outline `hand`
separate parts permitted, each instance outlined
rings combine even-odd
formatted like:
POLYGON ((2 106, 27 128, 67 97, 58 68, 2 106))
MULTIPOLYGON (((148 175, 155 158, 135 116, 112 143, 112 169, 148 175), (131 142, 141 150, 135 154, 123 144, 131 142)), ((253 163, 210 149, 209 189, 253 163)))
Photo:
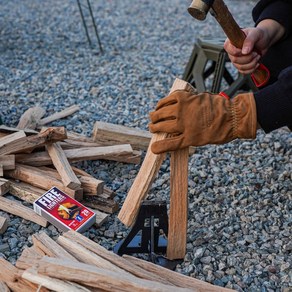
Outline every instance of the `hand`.
POLYGON ((228 54, 231 61, 241 74, 252 74, 259 65, 259 60, 267 51, 272 45, 282 38, 285 32, 284 27, 279 23, 274 20, 270 19, 265 19, 259 23, 258 23, 257 27, 242 29, 246 35, 246 39, 244 41, 242 49, 237 48, 231 44, 230 40, 227 38, 224 44, 224 48, 228 54))
POLYGON ((229 100, 218 94, 202 93, 197 95, 184 91, 176 91, 168 96, 160 100, 157 105, 155 111, 150 113, 151 122, 149 126, 150 131, 154 133, 159 132, 164 132, 172 135, 161 141, 154 142, 151 147, 153 153, 158 154, 169 151, 173 151, 191 146, 200 146, 208 144, 223 144, 238 138, 255 138, 257 125, 256 116, 256 111, 254 98, 252 93, 247 93, 236 96, 233 100, 229 100))
POLYGON ((228 54, 230 60, 240 73, 245 74, 250 74, 254 72, 259 65, 259 61, 261 57, 266 53, 268 46, 268 40, 264 30, 257 28, 248 28, 243 30, 246 35, 246 38, 243 44, 242 49, 237 48, 231 44, 230 40, 227 38, 224 44, 224 48, 228 54))

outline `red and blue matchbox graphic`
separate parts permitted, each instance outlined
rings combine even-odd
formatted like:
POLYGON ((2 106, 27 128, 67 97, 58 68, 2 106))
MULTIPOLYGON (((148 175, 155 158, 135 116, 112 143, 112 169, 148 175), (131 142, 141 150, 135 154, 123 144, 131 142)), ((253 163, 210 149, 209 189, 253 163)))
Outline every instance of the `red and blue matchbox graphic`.
POLYGON ((58 187, 53 187, 45 193, 33 203, 34 211, 41 216, 48 220, 52 224, 61 230, 66 231, 70 229, 75 230, 73 231, 83 232, 95 223, 96 217, 95 213, 57 188, 58 187))

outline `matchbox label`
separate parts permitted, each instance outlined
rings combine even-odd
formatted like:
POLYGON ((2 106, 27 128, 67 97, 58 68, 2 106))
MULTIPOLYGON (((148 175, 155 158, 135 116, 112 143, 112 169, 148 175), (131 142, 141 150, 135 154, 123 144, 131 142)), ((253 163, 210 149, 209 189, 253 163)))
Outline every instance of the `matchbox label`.
POLYGON ((56 187, 53 187, 33 203, 35 212, 44 217, 51 223, 62 230, 66 230, 71 229, 77 231, 82 231, 91 226, 95 221, 95 213, 84 206, 80 203, 69 196, 60 190, 56 187))

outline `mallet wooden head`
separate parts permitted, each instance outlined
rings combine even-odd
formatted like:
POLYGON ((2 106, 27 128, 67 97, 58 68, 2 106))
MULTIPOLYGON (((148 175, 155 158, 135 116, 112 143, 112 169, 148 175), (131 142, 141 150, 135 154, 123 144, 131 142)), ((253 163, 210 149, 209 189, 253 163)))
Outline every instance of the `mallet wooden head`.
POLYGON ((203 20, 205 19, 208 12, 212 6, 215 0, 193 0, 189 8, 188 7, 188 12, 195 18, 199 20, 203 20))

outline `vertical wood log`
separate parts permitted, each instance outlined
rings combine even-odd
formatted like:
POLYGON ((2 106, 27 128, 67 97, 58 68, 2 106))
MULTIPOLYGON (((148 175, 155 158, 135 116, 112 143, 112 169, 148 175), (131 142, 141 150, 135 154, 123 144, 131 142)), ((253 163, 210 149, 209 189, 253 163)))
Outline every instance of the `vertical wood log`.
MULTIPOLYGON (((147 194, 152 182, 157 174, 162 163, 164 159, 165 155, 162 154, 158 155, 152 153, 151 148, 152 143, 165 139, 168 135, 165 133, 155 133, 152 137, 146 155, 139 172, 133 184, 128 193, 124 203, 118 215, 118 217, 122 223, 123 223, 127 226, 132 226, 134 223, 138 214, 142 201, 146 198, 147 194)), ((188 83, 180 79, 176 79, 173 84, 170 93, 176 90, 194 90, 192 86, 188 83)))

